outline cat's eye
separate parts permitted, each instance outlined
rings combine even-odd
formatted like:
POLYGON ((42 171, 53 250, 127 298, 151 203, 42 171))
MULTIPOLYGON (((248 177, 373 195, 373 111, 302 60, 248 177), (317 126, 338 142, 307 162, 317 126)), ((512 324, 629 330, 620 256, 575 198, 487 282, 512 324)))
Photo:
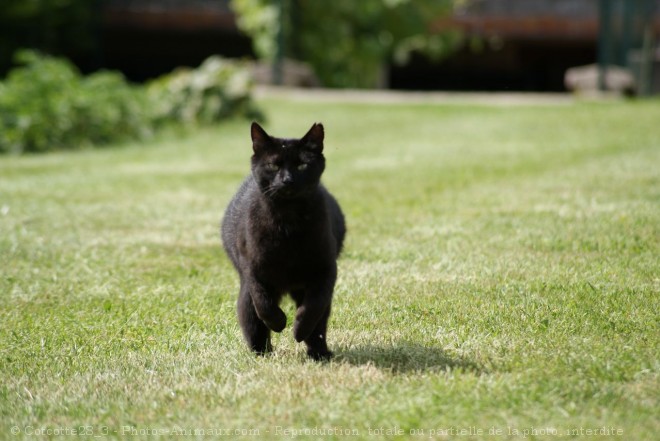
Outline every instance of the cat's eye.
POLYGON ((304 163, 302 163, 298 165, 297 169, 300 171, 306 170, 308 168, 308 164, 304 163))
POLYGON ((267 163, 266 166, 267 169, 271 171, 275 171, 279 170, 280 167, 277 164, 273 163, 267 163))

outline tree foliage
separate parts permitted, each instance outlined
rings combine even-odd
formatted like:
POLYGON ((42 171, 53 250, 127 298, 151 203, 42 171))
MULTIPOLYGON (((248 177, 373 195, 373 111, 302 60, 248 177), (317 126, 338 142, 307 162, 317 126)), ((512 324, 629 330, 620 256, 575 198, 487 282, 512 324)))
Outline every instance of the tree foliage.
POLYGON ((309 62, 325 86, 338 87, 374 87, 379 85, 384 67, 391 62, 402 64, 407 61, 411 53, 418 52, 437 58, 450 52, 461 42, 458 34, 433 34, 429 32, 430 23, 451 10, 454 0, 335 0, 331 2, 320 2, 308 0, 232 0, 232 4, 239 17, 239 26, 253 38, 256 53, 262 58, 270 59, 274 57, 278 32, 282 30, 286 56, 309 62))

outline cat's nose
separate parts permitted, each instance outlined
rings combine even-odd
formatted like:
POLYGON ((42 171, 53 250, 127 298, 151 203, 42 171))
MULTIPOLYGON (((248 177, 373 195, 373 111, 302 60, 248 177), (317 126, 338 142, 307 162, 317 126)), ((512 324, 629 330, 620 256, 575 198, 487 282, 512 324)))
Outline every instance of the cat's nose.
POLYGON ((293 183, 293 176, 289 173, 284 173, 282 177, 282 183, 286 185, 289 185, 293 183))

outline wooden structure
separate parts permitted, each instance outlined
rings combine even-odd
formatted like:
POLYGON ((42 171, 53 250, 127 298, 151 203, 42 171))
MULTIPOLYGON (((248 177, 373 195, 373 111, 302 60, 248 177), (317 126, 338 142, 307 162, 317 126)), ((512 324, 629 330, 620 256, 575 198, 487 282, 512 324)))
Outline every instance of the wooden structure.
POLYGON ((102 62, 105 67, 120 70, 133 80, 144 80, 169 71, 178 66, 197 66, 207 57, 213 54, 218 54, 230 57, 241 57, 251 54, 251 44, 249 39, 241 34, 237 29, 234 14, 229 7, 229 0, 101 0, 100 25, 102 62))
MULTIPOLYGON (((640 18, 629 6, 644 4, 648 9, 647 17, 653 39, 660 42, 660 0, 464 0, 451 16, 438 18, 431 26, 430 32, 457 30, 463 33, 470 44, 439 64, 417 55, 407 66, 392 66, 389 71, 389 85, 393 88, 404 89, 564 91, 564 73, 571 67, 596 63, 599 58, 611 64, 626 64, 629 51, 640 44, 631 37, 626 44, 621 35, 634 36, 625 28, 638 29, 640 18), (610 17, 623 17, 621 21, 611 21, 611 28, 600 27, 602 6, 607 3, 611 5, 610 17)), ((132 80, 143 80, 164 73, 180 65, 195 66, 211 54, 239 57, 252 55, 250 40, 238 31, 228 0, 98 0, 100 5, 100 63, 105 67, 122 70, 132 80)))
MULTIPOLYGON (((654 35, 660 35, 660 0, 465 0, 452 16, 440 18, 433 23, 432 32, 456 30, 465 34, 466 40, 478 43, 469 45, 437 66, 419 57, 410 66, 394 67, 391 72, 391 85, 396 88, 420 87, 434 89, 495 90, 536 90, 557 91, 564 90, 564 73, 570 67, 595 63, 599 58, 599 47, 603 48, 600 8, 604 2, 627 2, 628 7, 632 4, 643 4, 651 13, 649 18, 654 35)), ((624 6, 614 14, 624 14, 631 9, 624 6)), ((606 33, 611 36, 617 30, 616 26, 606 33)))

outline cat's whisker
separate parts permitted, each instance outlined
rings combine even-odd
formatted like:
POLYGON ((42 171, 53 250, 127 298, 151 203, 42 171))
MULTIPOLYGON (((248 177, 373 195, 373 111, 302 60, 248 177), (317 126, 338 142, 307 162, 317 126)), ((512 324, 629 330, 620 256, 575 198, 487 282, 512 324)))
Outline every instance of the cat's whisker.
POLYGON ((268 197, 272 196, 277 192, 278 188, 274 186, 271 185, 271 186, 266 187, 263 192, 264 195, 268 197))

